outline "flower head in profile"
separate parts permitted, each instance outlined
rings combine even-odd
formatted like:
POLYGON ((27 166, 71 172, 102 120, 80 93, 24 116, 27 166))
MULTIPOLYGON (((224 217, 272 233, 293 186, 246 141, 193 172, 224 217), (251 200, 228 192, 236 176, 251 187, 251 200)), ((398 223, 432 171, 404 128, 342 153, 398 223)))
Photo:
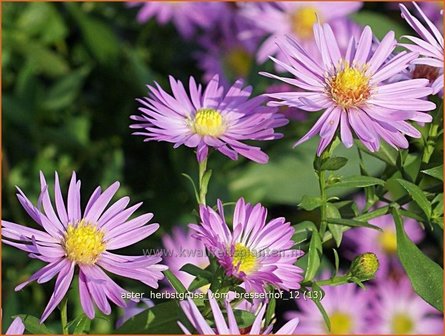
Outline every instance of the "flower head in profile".
POLYGON ((196 237, 202 241, 206 247, 217 259, 228 275, 243 281, 246 291, 263 292, 265 286, 269 284, 285 290, 300 288, 303 270, 294 265, 298 258, 302 256, 303 252, 292 248, 294 244, 292 237, 294 230, 290 224, 282 217, 266 222, 267 210, 260 204, 253 205, 246 202, 241 198, 236 204, 233 216, 233 232, 230 231, 225 219, 222 202, 218 199, 218 212, 214 211, 210 206, 200 205, 200 225, 191 224, 190 228, 196 232, 196 237))
POLYGON ((287 63, 271 58, 296 78, 288 78, 266 73, 262 74, 280 80, 303 90, 271 94, 267 95, 280 101, 269 103, 274 106, 292 106, 309 111, 324 111, 313 127, 295 145, 301 144, 317 134, 321 137, 317 152, 318 156, 330 144, 338 128, 343 143, 348 148, 352 146, 354 133, 369 151, 377 151, 380 147, 380 141, 383 140, 395 148, 408 148, 408 142, 404 135, 418 138, 422 134, 407 121, 431 122, 432 116, 423 112, 435 109, 435 104, 424 99, 433 91, 428 86, 429 81, 425 79, 412 79, 385 85, 385 81, 408 67, 411 61, 417 58, 418 53, 403 51, 388 60, 396 45, 394 32, 389 32, 378 45, 373 47, 373 35, 369 26, 365 27, 357 44, 353 38, 350 39, 349 46, 345 54, 340 51, 333 32, 330 26, 315 24, 314 31, 316 44, 322 55, 322 62, 313 61, 311 55, 307 53, 295 39, 289 37, 282 40, 279 44, 287 56, 287 63))
POLYGON ((57 173, 56 172, 54 189, 55 209, 50 198, 48 186, 42 173, 40 174, 41 192, 40 199, 42 210, 32 204, 22 191, 18 189, 18 199, 27 213, 42 229, 36 229, 2 220, 2 234, 4 243, 29 253, 30 257, 48 264, 35 273, 25 282, 16 287, 16 292, 35 280, 40 284, 50 281, 57 275, 54 291, 41 317, 43 323, 61 301, 67 292, 73 279, 76 267, 78 272, 80 302, 85 313, 91 320, 95 314, 94 304, 105 314, 111 314, 110 302, 122 307, 127 306, 121 295, 128 292, 112 281, 105 271, 140 281, 153 288, 158 288, 158 281, 164 277, 162 271, 168 267, 158 264, 162 258, 158 256, 126 256, 110 252, 129 246, 146 238, 158 229, 159 224, 145 225, 154 215, 150 213, 141 215, 130 220, 130 216, 140 207, 142 202, 126 209, 130 197, 124 197, 107 207, 120 186, 117 181, 103 192, 99 186, 90 197, 84 210, 81 210, 80 189, 81 183, 74 172, 70 182, 66 204, 63 198, 57 173))
POLYGON ((180 270, 185 264, 192 264, 204 269, 210 264, 209 260, 206 254, 205 247, 201 241, 193 237, 190 232, 187 232, 179 227, 175 227, 171 235, 165 234, 162 238, 163 245, 167 252, 163 261, 168 266, 170 271, 177 277, 187 289, 195 277, 185 272, 180 270))
MULTIPOLYGON (((287 35, 292 36, 311 55, 315 57, 319 54, 315 42, 313 32, 313 25, 318 22, 334 24, 340 21, 346 21, 346 16, 360 9, 362 2, 311 2, 289 1, 287 2, 276 2, 252 4, 248 4, 241 9, 241 14, 258 29, 263 31, 267 37, 259 49, 257 55, 258 62, 263 63, 272 55, 282 60, 282 52, 276 43, 277 38, 287 35)), ((354 36, 354 30, 351 26, 352 29, 338 31, 343 36, 354 36)))
POLYGON ((443 91, 444 79, 444 39, 442 34, 424 13, 420 7, 414 1, 413 4, 420 16, 425 23, 424 24, 409 12, 407 8, 402 3, 400 6, 402 16, 406 21, 415 31, 419 37, 409 36, 403 36, 415 44, 400 44, 410 51, 419 53, 419 57, 412 62, 415 66, 412 76, 419 78, 428 78, 433 89, 433 94, 443 91))
MULTIPOLYGON (((367 291, 363 290, 353 283, 340 286, 327 286, 323 287, 325 294, 322 300, 322 303, 330 320, 331 334, 362 334, 370 332, 369 318, 371 311, 369 306, 371 298, 371 294, 367 291)), ((304 300, 300 299, 296 301, 300 311, 290 311, 285 314, 286 318, 291 319, 299 318, 300 322, 295 334, 328 334, 329 332, 321 314, 314 302, 311 300, 304 300)))
POLYGON ((10 326, 7 330, 5 334, 6 335, 23 335, 23 334, 25 330, 25 325, 24 325, 22 320, 20 317, 16 317, 13 321, 10 326))
MULTIPOLYGON (((235 318, 235 315, 229 301, 225 300, 225 308, 227 316, 227 320, 224 316, 216 300, 213 296, 211 291, 209 289, 208 296, 215 323, 214 329, 210 326, 192 299, 185 300, 180 302, 181 307, 190 322, 199 334, 208 335, 240 335, 245 333, 241 331, 235 318)), ((257 314, 248 334, 251 335, 267 335, 272 334, 272 325, 263 328, 262 323, 266 310, 267 305, 263 305, 257 314)), ((299 322, 298 317, 288 322, 274 334, 279 335, 293 335, 299 322)), ((186 335, 191 335, 191 333, 182 323, 178 321, 178 324, 186 335)))
POLYGON ((153 140, 174 143, 175 148, 183 145, 196 149, 197 156, 199 163, 207 158, 210 146, 235 161, 241 155, 256 162, 263 163, 268 162, 268 157, 260 148, 244 143, 245 140, 271 140, 281 138, 282 134, 275 132, 274 128, 285 125, 288 121, 280 114, 275 113, 277 109, 264 106, 265 97, 261 96, 250 98, 252 87, 244 87, 243 80, 238 80, 227 91, 220 83, 219 76, 214 76, 203 90, 191 76, 189 86, 190 95, 188 95, 182 83, 170 76, 170 84, 174 95, 167 94, 157 83, 156 87, 148 86, 150 92, 149 96, 138 100, 143 106, 139 108, 141 116, 131 116, 132 120, 137 121, 130 128, 141 130, 132 134, 145 136, 147 141, 153 140))
POLYGON ((374 332, 377 334, 398 334, 402 335, 415 334, 443 334, 443 317, 431 306, 427 303, 414 292, 408 279, 405 277, 398 281, 383 279, 379 282, 377 287, 372 290, 373 304, 373 312, 370 324, 374 326, 374 332))
MULTIPOLYGON (((206 2, 198 3, 194 2, 156 1, 151 1, 149 2, 144 2, 137 16, 137 18, 140 23, 144 23, 154 17, 155 17, 158 23, 163 25, 169 22, 173 22, 179 33, 185 38, 191 38, 195 32, 197 28, 208 29, 215 25, 219 18, 220 8, 226 5, 222 3, 212 3, 206 2)), ((134 3, 135 7, 140 3, 134 3)))

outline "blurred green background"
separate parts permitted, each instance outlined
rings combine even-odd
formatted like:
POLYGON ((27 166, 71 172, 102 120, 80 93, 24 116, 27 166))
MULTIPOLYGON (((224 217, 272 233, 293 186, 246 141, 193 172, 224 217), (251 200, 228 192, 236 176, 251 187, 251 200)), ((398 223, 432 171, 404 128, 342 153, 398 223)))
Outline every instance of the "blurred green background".
MULTIPOLYGON (((161 227, 157 234, 123 252, 127 254, 141 254, 141 248, 160 247, 160 236, 176 225, 185 225, 194 220, 192 210, 195 206, 192 190, 187 180, 180 173, 186 173, 195 178, 197 173, 196 159, 193 151, 182 147, 175 150, 167 143, 143 143, 142 138, 131 136, 129 116, 137 112, 138 103, 134 99, 147 94, 145 85, 157 80, 163 87, 169 74, 186 81, 190 75, 200 77, 193 54, 199 47, 192 41, 183 41, 171 24, 161 28, 152 20, 142 26, 135 19, 138 9, 119 3, 8 3, 2 2, 2 88, 3 155, 2 168, 2 218, 18 223, 35 226, 15 198, 15 186, 19 186, 33 201, 37 201, 39 188, 38 172, 43 171, 51 185, 54 178, 54 171, 58 171, 65 192, 72 170, 76 171, 82 182, 82 198, 84 205, 97 184, 105 188, 117 179, 122 183, 118 196, 130 195, 133 203, 145 201, 139 212, 153 212, 161 227)), ((219 154, 210 155, 209 168, 216 168, 209 189, 209 203, 214 204, 216 197, 232 202, 242 195, 250 202, 261 201, 271 208, 271 215, 284 215, 295 224, 304 216, 296 207, 303 194, 316 195, 318 191, 312 163, 317 141, 312 141, 292 150, 292 144, 311 124, 295 122, 283 129, 286 139, 261 145, 270 156, 270 164, 263 166, 245 160, 231 161, 219 154)), ((41 267, 42 263, 29 260, 25 253, 3 246, 3 331, 11 323, 10 316, 21 312, 40 317, 53 286, 33 284, 16 294, 13 288, 41 267)), ((400 22, 399 14, 395 12, 388 15, 398 20, 376 25, 383 33, 390 27, 400 34, 406 29, 400 22)), ((384 11, 383 5, 367 3, 365 7, 368 17, 357 15, 357 21, 372 20, 374 13, 384 11)), ((105 317, 94 321, 92 332, 105 333, 113 329, 105 317)), ((135 281, 119 279, 120 285, 134 292, 147 292, 147 288, 135 281)), ((339 172, 344 175, 359 174, 358 164, 349 164, 339 172)), ((370 172, 378 173, 383 165, 375 159, 367 158, 370 172)), ((81 312, 74 296, 70 300, 70 318, 81 312)), ((338 154, 357 161, 357 151, 339 149, 338 154)), ((57 312, 51 315, 47 325, 59 331, 57 312)))

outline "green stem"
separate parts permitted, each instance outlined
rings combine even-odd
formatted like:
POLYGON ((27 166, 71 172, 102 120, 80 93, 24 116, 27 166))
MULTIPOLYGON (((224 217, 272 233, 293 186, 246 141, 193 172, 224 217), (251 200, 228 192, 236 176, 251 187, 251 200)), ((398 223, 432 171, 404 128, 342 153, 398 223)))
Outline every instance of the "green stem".
POLYGON ((68 335, 69 334, 68 330, 68 326, 67 321, 68 323, 67 316, 67 305, 68 299, 66 296, 62 301, 60 305, 60 313, 61 319, 62 331, 64 335, 68 335))
POLYGON ((347 274, 343 276, 340 276, 324 280, 317 281, 317 285, 322 286, 336 286, 346 284, 350 278, 350 276, 351 275, 347 274))
MULTIPOLYGON (((321 202, 320 213, 320 236, 323 237, 326 231, 327 227, 327 205, 326 180, 326 170, 319 169, 317 172, 318 176, 320 193, 321 202)), ((330 149, 329 146, 322 154, 319 161, 323 162, 330 157, 330 149)))
POLYGON ((201 205, 206 205, 206 196, 207 192, 208 180, 206 182, 204 177, 205 177, 207 169, 207 158, 204 159, 204 160, 199 163, 199 195, 198 204, 201 205))
POLYGON ((443 120, 442 116, 443 104, 442 102, 438 108, 437 107, 437 112, 434 118, 433 122, 430 126, 424 148, 422 156, 422 164, 428 164, 436 146, 436 142, 439 131, 440 126, 442 125, 443 120))

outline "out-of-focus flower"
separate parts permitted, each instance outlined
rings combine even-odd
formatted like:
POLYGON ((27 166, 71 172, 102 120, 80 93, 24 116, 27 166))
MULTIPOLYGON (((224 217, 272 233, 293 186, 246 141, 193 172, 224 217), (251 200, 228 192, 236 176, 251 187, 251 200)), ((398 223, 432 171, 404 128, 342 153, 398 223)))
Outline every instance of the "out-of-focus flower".
POLYGON ((126 321, 148 309, 154 307, 154 303, 149 299, 142 298, 140 301, 142 302, 142 306, 140 306, 138 302, 134 301, 129 301, 128 300, 127 305, 124 309, 124 313, 116 322, 116 328, 118 328, 122 326, 126 321))
POLYGON ((281 133, 276 133, 274 129, 284 125, 288 122, 283 115, 276 113, 277 109, 263 106, 266 97, 260 96, 249 99, 252 91, 251 87, 244 87, 243 80, 238 80, 226 91, 220 83, 219 77, 215 75, 203 91, 201 85, 197 85, 193 77, 190 78, 189 87, 190 95, 188 95, 182 83, 170 76, 170 83, 174 96, 168 94, 156 83, 156 87, 148 86, 150 92, 149 96, 138 100, 143 106, 139 108, 141 116, 130 116, 136 123, 130 126, 131 128, 141 130, 132 134, 145 136, 147 141, 153 140, 174 143, 175 148, 183 144, 188 147, 197 148, 196 154, 199 162, 207 158, 210 146, 233 160, 237 159, 239 154, 258 163, 268 163, 268 156, 259 148, 241 142, 247 140, 274 140, 282 137, 281 133))
MULTIPOLYGON (((344 21, 347 15, 360 9, 363 3, 359 2, 290 2, 283 2, 252 4, 241 9, 241 14, 251 22, 256 28, 261 30, 268 36, 259 49, 257 55, 257 59, 259 63, 263 63, 271 56, 276 56, 279 60, 284 60, 276 39, 287 35, 291 36, 314 58, 318 58, 319 52, 315 43, 313 32, 313 25, 318 22, 327 23, 332 23, 337 20, 344 21)), ((354 30, 352 29, 346 30, 339 27, 338 37, 340 35, 349 37, 353 36, 354 30)), ((346 49, 347 44, 343 45, 346 49)), ((333 29, 337 29, 335 25, 333 29)))
MULTIPOLYGON (((137 16, 137 18, 140 23, 144 23, 150 19, 156 17, 157 22, 163 25, 169 22, 173 22, 179 33, 185 38, 191 38, 198 27, 200 28, 209 29, 215 25, 219 20, 219 15, 220 11, 225 5, 224 3, 212 2, 196 2, 155 1, 151 2, 144 2, 137 16)), ((140 3, 134 3, 135 7, 140 3)))
POLYGON ((207 206, 200 205, 200 225, 191 224, 190 228, 196 232, 196 237, 201 240, 207 248, 218 260, 220 264, 225 270, 227 275, 235 277, 243 281, 246 291, 252 291, 263 292, 265 286, 269 284, 285 290, 300 288, 303 270, 293 264, 303 255, 303 251, 291 249, 294 244, 292 237, 294 230, 290 224, 282 217, 274 219, 266 224, 267 210, 260 204, 253 205, 246 203, 241 197, 236 204, 233 217, 233 232, 230 231, 225 219, 222 202, 218 199, 218 212, 207 206))
POLYGON ((159 224, 145 225, 154 215, 150 213, 141 215, 133 219, 127 220, 140 207, 141 203, 125 209, 130 201, 129 197, 123 197, 105 210, 120 186, 118 181, 102 192, 100 187, 96 188, 82 213, 80 199, 80 184, 74 171, 69 186, 67 203, 63 200, 57 172, 55 176, 55 208, 53 207, 48 191, 48 187, 42 172, 40 176, 41 188, 40 202, 43 207, 43 212, 31 203, 19 188, 17 197, 27 213, 44 230, 38 230, 3 220, 2 225, 3 242, 7 244, 29 253, 30 257, 47 263, 47 265, 35 273, 25 282, 16 287, 16 292, 33 281, 44 283, 49 281, 57 275, 54 291, 41 318, 42 323, 46 319, 62 300, 69 288, 73 278, 76 265, 79 269, 79 286, 80 302, 86 315, 91 319, 95 317, 94 302, 104 314, 111 314, 110 301, 121 307, 127 306, 121 295, 129 293, 116 284, 104 271, 141 281, 150 287, 157 288, 159 280, 164 277, 162 271, 168 267, 158 264, 162 258, 158 256, 124 256, 110 252, 136 243, 149 236, 158 229, 159 224))
POLYGON ((210 81, 216 74, 220 76, 221 82, 225 87, 229 87, 234 80, 241 79, 246 79, 250 72, 255 61, 255 54, 258 42, 258 38, 240 38, 241 31, 245 30, 248 24, 234 11, 228 18, 221 23, 220 31, 211 34, 207 34, 198 40, 202 50, 196 54, 198 65, 204 72, 203 77, 206 82, 210 81))
MULTIPOLYGON (((369 223, 379 227, 384 231, 373 230, 366 228, 354 228, 344 233, 344 238, 356 246, 355 253, 361 253, 372 252, 376 254, 380 264, 379 270, 377 272, 376 277, 380 279, 384 279, 389 277, 391 271, 395 271, 401 267, 400 262, 397 256, 397 241, 394 221, 391 215, 386 215, 369 220, 369 223)), ((412 219, 405 219, 404 224, 404 228, 409 238, 415 243, 419 242, 424 238, 424 233, 417 222, 412 219)))
MULTIPOLYGON (((357 334, 369 332, 370 326, 368 321, 371 311, 369 305, 371 297, 369 291, 365 291, 354 284, 348 284, 340 286, 329 286, 323 287, 325 295, 321 302, 330 320, 331 329, 329 333, 336 334, 357 334)), ((298 299, 296 302, 301 311, 298 312, 290 311, 285 314, 287 319, 299 318, 300 323, 296 330, 296 334, 327 334, 328 330, 321 314, 315 303, 311 300, 298 299)))
POLYGON ((7 330, 5 334, 6 335, 23 335, 23 334, 25 330, 25 326, 22 321, 20 317, 16 317, 13 321, 9 328, 7 330))
POLYGON ((372 328, 375 334, 443 334, 443 317, 431 306, 420 298, 413 290, 407 278, 397 281, 392 281, 388 279, 382 279, 375 289, 371 289, 373 300, 372 319, 369 324, 372 328))
MULTIPOLYGON (((185 300, 180 302, 181 307, 190 322, 199 334, 212 335, 237 335, 246 334, 245 332, 242 333, 238 325, 233 311, 229 301, 225 301, 225 307, 227 315, 227 323, 217 302, 213 296, 211 291, 209 291, 209 300, 215 324, 215 328, 212 328, 207 322, 192 299, 185 300)), ((262 328, 262 323, 266 310, 267 305, 263 305, 257 314, 253 324, 247 334, 251 335, 264 335, 271 334, 273 325, 262 328)), ((278 330, 275 334, 280 335, 292 335, 294 333, 299 321, 295 318, 286 323, 283 327, 278 330)), ((185 334, 190 335, 191 333, 182 323, 178 321, 178 324, 184 332, 185 334)))
POLYGON ((435 109, 435 104, 424 99, 432 92, 427 79, 415 79, 384 85, 384 81, 405 69, 419 55, 414 52, 400 52, 388 62, 388 58, 396 46, 394 32, 389 32, 377 46, 373 48, 373 35, 369 26, 365 27, 357 45, 352 37, 347 52, 341 53, 332 30, 328 24, 322 25, 315 24, 314 29, 315 39, 322 56, 322 64, 314 62, 311 55, 294 39, 289 37, 280 41, 280 45, 287 56, 287 63, 271 58, 278 64, 291 73, 296 78, 287 78, 263 72, 263 75, 280 80, 304 90, 267 95, 280 101, 268 103, 272 106, 291 106, 310 111, 325 110, 313 127, 295 145, 301 144, 317 134, 321 137, 317 152, 319 156, 331 142, 338 128, 343 143, 348 148, 353 145, 353 132, 370 151, 379 151, 381 138, 395 148, 408 148, 408 142, 405 135, 417 138, 421 136, 420 132, 406 121, 431 122, 432 116, 423 112, 435 109))
POLYGON ((434 24, 428 18, 416 3, 412 3, 425 23, 424 24, 411 14, 404 5, 400 5, 402 16, 411 27, 415 30, 419 37, 407 36, 404 37, 415 44, 400 44, 409 50, 418 53, 420 57, 416 58, 412 63, 416 65, 413 74, 413 78, 427 78, 430 82, 433 89, 433 94, 443 92, 444 78, 444 40, 443 36, 434 24))
POLYGON ((166 234, 162 238, 163 245, 167 252, 164 257, 164 263, 168 266, 170 271, 177 277, 187 289, 195 277, 187 273, 179 270, 186 264, 192 264, 204 269, 209 265, 209 260, 206 254, 205 247, 201 241, 193 237, 190 232, 186 232, 181 228, 178 227, 174 228, 171 236, 166 234))

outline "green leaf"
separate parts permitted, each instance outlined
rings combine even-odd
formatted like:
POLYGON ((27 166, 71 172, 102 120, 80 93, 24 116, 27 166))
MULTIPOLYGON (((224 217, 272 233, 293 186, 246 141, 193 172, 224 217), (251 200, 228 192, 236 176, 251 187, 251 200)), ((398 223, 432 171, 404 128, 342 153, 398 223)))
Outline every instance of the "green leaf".
POLYGON ((370 224, 366 222, 354 220, 353 219, 335 218, 327 218, 328 223, 329 223, 346 226, 351 227, 366 227, 368 228, 377 230, 382 231, 380 227, 370 224))
POLYGON ((113 334, 178 334, 183 333, 177 324, 177 321, 184 320, 184 315, 177 301, 173 300, 158 304, 151 308, 133 317, 126 322, 118 329, 114 330, 113 334))
POLYGON ((206 270, 205 270, 195 265, 191 264, 187 264, 183 266, 182 266, 180 270, 188 273, 192 275, 197 276, 204 278, 210 279, 214 276, 213 275, 210 271, 206 270))
POLYGON ((427 302, 440 311, 443 312, 443 270, 439 265, 423 254, 421 250, 407 237, 404 231, 402 219, 397 209, 393 207, 392 212, 396 224, 397 244, 397 252, 401 262, 407 274, 416 293, 427 302))
POLYGON ((196 200, 199 201, 199 195, 195 184, 193 180, 188 174, 184 173, 180 174, 187 179, 191 184, 192 185, 195 197, 196 200))
POLYGON ((317 229, 314 223, 310 221, 304 221, 292 227, 295 229, 292 239, 295 243, 295 244, 299 244, 305 241, 309 238, 311 232, 315 230, 316 231, 317 229))
MULTIPOLYGON (((331 222, 330 223, 328 219, 328 227, 336 243, 337 247, 339 247, 341 243, 343 234, 343 230, 342 230, 341 226, 331 222)), ((341 218, 341 216, 339 210, 333 205, 329 203, 328 202, 326 209, 326 213, 328 218, 341 218)))
POLYGON ((30 36, 34 36, 38 35, 40 40, 46 44, 57 42, 65 38, 68 32, 66 25, 63 18, 57 10, 54 4, 42 2, 31 2, 26 8, 18 19, 17 22, 18 29, 25 32, 30 36))
POLYGON ((308 257, 308 264, 307 269, 305 275, 304 282, 311 281, 316 275, 320 265, 320 261, 322 254, 322 248, 321 239, 318 231, 313 231, 311 239, 309 246, 308 257))
POLYGON ((376 185, 384 185, 385 181, 382 180, 374 177, 368 176, 353 176, 349 177, 346 177, 342 178, 339 182, 326 186, 329 188, 359 188, 371 186, 376 185))
MULTIPOLYGON (((395 167, 397 164, 398 151, 393 148, 385 142, 381 142, 380 150, 376 152, 370 152, 361 142, 357 140, 356 143, 360 149, 361 151, 365 152, 369 155, 374 157, 386 163, 391 166, 395 167)), ((364 166, 368 167, 366 164, 364 166)))
POLYGON ((239 328, 246 328, 252 326, 256 316, 252 313, 247 311, 236 309, 235 308, 234 313, 235 317, 238 324, 239 328))
POLYGON ((39 319, 33 316, 25 314, 21 314, 16 316, 19 316, 22 320, 22 321, 25 326, 26 330, 32 334, 55 334, 52 330, 48 329, 43 323, 41 324, 39 319))
POLYGON ((52 86, 47 93, 45 97, 42 102, 42 108, 54 110, 68 107, 69 105, 73 103, 78 96, 80 92, 81 87, 86 77, 91 70, 87 68, 82 68, 72 72, 68 75, 63 77, 52 86))
POLYGON ((265 325, 267 326, 271 324, 274 316, 275 314, 276 304, 276 300, 274 296, 273 295, 268 304, 268 306, 266 310, 265 319, 265 325))
POLYGON ((187 293, 187 290, 178 278, 169 270, 167 270, 163 271, 164 274, 172 286, 177 292, 182 294, 187 293))
POLYGON ((348 160, 347 158, 343 157, 331 157, 329 158, 321 164, 320 170, 324 170, 335 171, 340 169, 345 166, 348 160))
POLYGON ((321 206, 322 202, 321 203, 321 198, 316 196, 310 196, 304 195, 300 203, 301 204, 298 204, 299 207, 307 211, 311 211, 321 206))
POLYGON ((443 181, 443 165, 441 165, 428 169, 420 171, 425 174, 433 177, 441 181, 443 181))
POLYGON ((85 334, 89 332, 91 324, 91 320, 84 314, 83 314, 80 316, 71 322, 72 323, 70 327, 74 327, 73 334, 85 334))
POLYGON ((333 276, 334 277, 336 277, 339 269, 339 258, 338 253, 336 249, 333 249, 334 259, 335 272, 333 276))
POLYGON ((400 179, 396 179, 406 190, 415 202, 422 210, 426 215, 428 219, 431 218, 431 213, 432 211, 430 202, 429 202, 424 193, 418 186, 412 183, 405 180, 400 179))
MULTIPOLYGON (((313 299, 312 300, 315 304, 319 310, 322 315, 324 321, 329 332, 331 331, 331 326, 329 316, 321 303, 321 300, 313 299)), ((315 283, 313 283, 312 286, 312 290, 318 291, 322 291, 322 289, 315 283)))
POLYGON ((188 291, 192 292, 202 287, 207 285, 211 282, 209 279, 200 277, 195 277, 188 287, 188 291))
POLYGON ((76 21, 82 33, 85 43, 90 51, 98 61, 104 64, 111 64, 115 62, 120 53, 121 44, 117 37, 108 25, 90 15, 85 14, 79 7, 78 4, 70 3, 65 3, 65 4, 69 11, 76 21))
POLYGON ((384 215, 388 213, 389 207, 390 206, 385 206, 375 210, 362 214, 354 218, 355 220, 360 221, 368 221, 371 219, 379 217, 384 215))

